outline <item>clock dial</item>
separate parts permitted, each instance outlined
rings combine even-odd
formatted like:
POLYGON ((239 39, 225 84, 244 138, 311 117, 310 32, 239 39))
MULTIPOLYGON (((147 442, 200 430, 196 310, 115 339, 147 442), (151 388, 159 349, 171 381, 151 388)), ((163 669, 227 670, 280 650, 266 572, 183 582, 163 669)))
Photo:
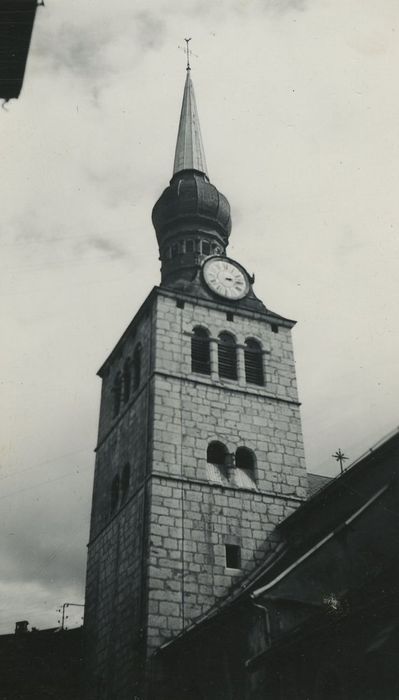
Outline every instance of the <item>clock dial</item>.
POLYGON ((211 290, 217 294, 226 298, 234 300, 242 298, 246 295, 249 290, 249 284, 246 276, 239 266, 234 263, 223 258, 213 258, 208 260, 204 263, 203 272, 205 281, 211 290))

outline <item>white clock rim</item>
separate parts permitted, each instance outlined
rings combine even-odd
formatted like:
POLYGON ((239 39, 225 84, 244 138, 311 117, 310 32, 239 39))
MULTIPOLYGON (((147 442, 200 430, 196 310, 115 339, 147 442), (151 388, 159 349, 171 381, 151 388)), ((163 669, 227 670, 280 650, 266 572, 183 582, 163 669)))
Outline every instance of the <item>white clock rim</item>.
POLYGON ((249 282, 245 270, 237 263, 231 259, 218 256, 206 259, 203 265, 203 274, 204 280, 208 287, 211 291, 219 296, 233 301, 237 301, 243 298, 248 294, 249 288, 249 282), (222 292, 218 291, 213 287, 211 282, 207 278, 206 272, 206 268, 216 262, 224 262, 233 267, 241 274, 245 284, 244 291, 237 296, 231 297, 222 292))

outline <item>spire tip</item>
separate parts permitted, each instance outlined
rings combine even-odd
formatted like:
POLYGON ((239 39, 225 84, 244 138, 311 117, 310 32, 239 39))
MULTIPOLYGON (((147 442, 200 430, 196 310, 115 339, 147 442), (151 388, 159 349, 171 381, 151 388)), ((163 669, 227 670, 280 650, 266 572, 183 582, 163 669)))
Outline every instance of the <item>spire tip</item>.
POLYGON ((190 42, 192 38, 191 37, 189 38, 185 38, 184 40, 186 43, 186 56, 187 60, 186 71, 190 71, 191 70, 190 61, 190 55, 189 42, 190 42))

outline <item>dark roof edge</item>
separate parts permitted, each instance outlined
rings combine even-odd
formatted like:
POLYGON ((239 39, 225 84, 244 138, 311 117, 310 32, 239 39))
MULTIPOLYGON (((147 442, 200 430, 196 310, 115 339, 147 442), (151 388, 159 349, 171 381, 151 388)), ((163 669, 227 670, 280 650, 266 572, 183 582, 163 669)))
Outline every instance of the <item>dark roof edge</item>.
POLYGON ((394 430, 387 434, 356 459, 341 473, 332 479, 318 490, 305 501, 291 514, 275 526, 279 529, 290 527, 301 519, 303 515, 313 509, 317 504, 325 495, 327 491, 333 491, 341 485, 345 481, 352 479, 381 453, 393 448, 396 441, 399 448, 399 428, 395 428, 394 430))

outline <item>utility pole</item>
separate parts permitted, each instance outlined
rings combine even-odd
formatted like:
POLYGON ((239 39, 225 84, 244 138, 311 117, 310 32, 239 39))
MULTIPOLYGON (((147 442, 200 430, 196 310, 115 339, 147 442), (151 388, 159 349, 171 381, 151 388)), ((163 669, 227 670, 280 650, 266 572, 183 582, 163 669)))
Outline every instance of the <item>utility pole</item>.
POLYGON ((71 607, 85 607, 84 604, 78 604, 66 602, 60 607, 62 608, 57 609, 57 612, 61 614, 61 619, 57 621, 62 624, 61 625, 61 629, 63 630, 67 629, 65 626, 65 620, 69 619, 67 614, 66 616, 66 608, 71 607))

